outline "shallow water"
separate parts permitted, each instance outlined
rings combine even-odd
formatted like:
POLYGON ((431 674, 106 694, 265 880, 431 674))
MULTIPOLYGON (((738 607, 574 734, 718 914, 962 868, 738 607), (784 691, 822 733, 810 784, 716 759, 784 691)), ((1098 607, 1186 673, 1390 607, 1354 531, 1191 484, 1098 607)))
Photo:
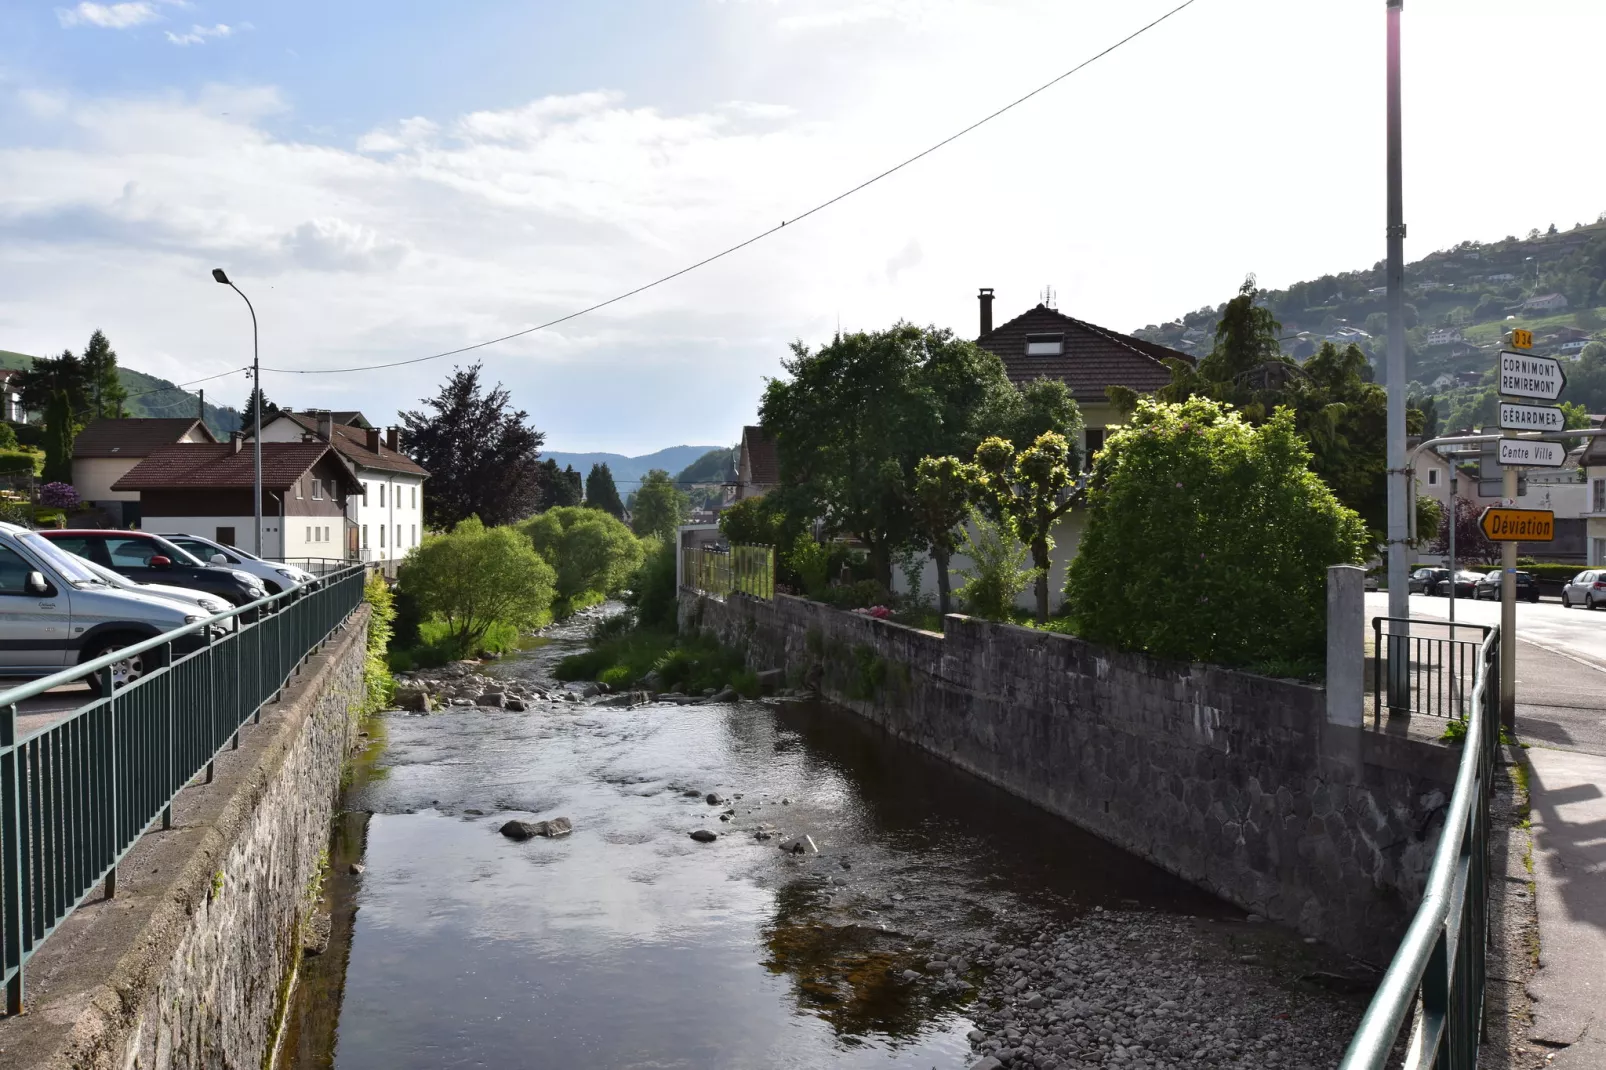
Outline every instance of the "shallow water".
MULTIPOLYGON (((472 710, 426 716, 386 715, 347 795, 333 850, 334 941, 329 952, 305 962, 280 1065, 351 1070, 473 1066, 704 1067, 968 1067, 967 993, 938 994, 901 976, 924 963, 923 938, 959 927, 1004 938, 1103 905, 1222 917, 1232 909, 1091 836, 829 707, 744 703, 611 709, 555 702, 526 713, 472 710), (515 844, 497 833, 507 819, 570 817, 572 836, 515 844), (797 834, 812 837, 819 854, 785 855, 776 844, 797 834), (695 843, 688 834, 703 827, 721 834, 714 844, 695 843), (345 867, 360 854, 367 871, 351 877, 345 867), (709 791, 730 801, 710 806, 709 791)), ((542 679, 556 658, 583 645, 576 627, 495 667, 495 674, 542 679)))

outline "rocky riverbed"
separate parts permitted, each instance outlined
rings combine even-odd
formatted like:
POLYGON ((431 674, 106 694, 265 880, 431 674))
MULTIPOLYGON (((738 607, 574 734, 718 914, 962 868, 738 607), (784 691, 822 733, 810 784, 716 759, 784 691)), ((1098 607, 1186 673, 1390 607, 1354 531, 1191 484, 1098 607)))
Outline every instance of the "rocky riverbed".
POLYGON ((328 1043, 301 1038, 289 1065, 396 1070, 447 1065, 525 1065, 537 1046, 546 1065, 749 1067, 1221 1067, 1326 1068, 1335 1064, 1364 1007, 1368 973, 1326 949, 1234 909, 927 754, 894 742, 848 713, 808 702, 692 696, 653 702, 555 682, 551 665, 583 643, 587 621, 548 630, 545 645, 488 664, 458 665, 408 682, 438 698, 440 713, 386 715, 373 776, 353 789, 347 805, 366 819, 365 868, 338 903, 335 929, 348 943, 312 967, 344 969, 335 986, 344 1001, 328 1043))

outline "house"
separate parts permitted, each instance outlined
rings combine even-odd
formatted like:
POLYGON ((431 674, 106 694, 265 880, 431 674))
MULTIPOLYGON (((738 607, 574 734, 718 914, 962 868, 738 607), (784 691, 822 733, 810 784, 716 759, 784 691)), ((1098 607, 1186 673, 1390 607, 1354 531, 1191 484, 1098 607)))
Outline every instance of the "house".
POLYGON ((758 426, 744 426, 738 452, 737 474, 734 487, 733 502, 762 496, 780 484, 778 457, 774 440, 758 426))
POLYGON ((74 441, 72 467, 73 486, 87 505, 104 511, 114 526, 123 527, 138 524, 141 518, 140 495, 136 490, 114 490, 114 485, 154 451, 180 443, 216 444, 216 439, 200 418, 98 418, 90 422, 74 441))
POLYGON ((1564 311, 1568 306, 1568 302, 1565 296, 1555 293, 1529 297, 1522 305, 1523 311, 1537 311, 1541 312, 1556 311, 1564 311))
POLYGON ((1372 337, 1370 333, 1364 330, 1350 326, 1339 326, 1325 336, 1325 340, 1341 345, 1360 344, 1369 341, 1372 337))
POLYGON ((423 536, 424 483, 429 473, 399 450, 399 430, 393 426, 382 430, 371 425, 360 412, 317 410, 297 412, 282 410, 262 425, 263 442, 322 442, 330 445, 356 473, 361 485, 353 517, 357 527, 357 546, 359 559, 378 564, 386 574, 393 575, 398 564, 423 536))
POLYGON ((1593 566, 1606 566, 1606 437, 1591 438, 1579 463, 1585 470, 1586 488, 1585 507, 1582 513, 1586 525, 1587 563, 1593 566))
POLYGON ((276 559, 358 559, 359 551, 355 506, 363 487, 354 470, 328 442, 262 442, 262 546, 254 545, 253 466, 252 445, 236 434, 228 443, 186 442, 155 448, 112 485, 115 491, 138 493, 143 526, 158 530, 181 531, 206 537, 276 559))
POLYGON ((1575 340, 1561 343, 1556 349, 1557 355, 1563 355, 1575 360, 1579 359, 1583 349, 1590 344, 1589 340, 1575 340))
POLYGON ((1429 331, 1424 339, 1424 345, 1430 347, 1448 345, 1463 341, 1463 333, 1460 327, 1441 327, 1429 331))
POLYGON ((21 395, 16 392, 12 380, 20 373, 20 369, 0 369, 0 420, 12 423, 26 423, 26 414, 22 406, 21 395))
POLYGON ((1495 273, 1487 276, 1487 281, 1498 283, 1503 283, 1515 281, 1516 277, 1513 273, 1495 273))
POLYGON ((1587 341, 1593 338, 1590 331, 1574 327, 1562 326, 1554 329, 1551 333, 1551 340, 1560 343, 1572 341, 1587 341))

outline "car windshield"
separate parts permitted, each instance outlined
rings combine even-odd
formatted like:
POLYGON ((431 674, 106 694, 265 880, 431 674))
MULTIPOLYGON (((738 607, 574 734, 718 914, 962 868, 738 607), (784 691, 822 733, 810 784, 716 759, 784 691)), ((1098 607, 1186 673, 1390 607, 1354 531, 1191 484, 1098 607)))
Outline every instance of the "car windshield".
POLYGON ((202 567, 203 563, 194 555, 166 539, 156 535, 152 535, 148 537, 161 548, 161 552, 170 558, 174 563, 202 567))
POLYGON ((69 583, 76 585, 85 584, 104 584, 103 580, 88 567, 89 562, 56 546, 48 540, 36 534, 26 533, 16 536, 30 551, 50 561, 69 583))

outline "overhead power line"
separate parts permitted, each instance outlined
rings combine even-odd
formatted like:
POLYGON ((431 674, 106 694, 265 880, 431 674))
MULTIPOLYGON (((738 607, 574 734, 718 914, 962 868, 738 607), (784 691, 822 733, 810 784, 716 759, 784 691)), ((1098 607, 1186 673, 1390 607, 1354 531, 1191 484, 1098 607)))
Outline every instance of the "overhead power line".
POLYGON ((927 148, 788 220, 671 273, 566 315, 505 335, 443 352, 405 360, 349 367, 302 369, 262 368, 265 372, 305 375, 341 374, 405 366, 462 354, 521 337, 571 321, 662 285, 746 248, 859 192, 911 165, 1028 101, 1156 27, 1194 4, 1197 0, 1184 0, 1180 4, 1054 78, 927 148))

